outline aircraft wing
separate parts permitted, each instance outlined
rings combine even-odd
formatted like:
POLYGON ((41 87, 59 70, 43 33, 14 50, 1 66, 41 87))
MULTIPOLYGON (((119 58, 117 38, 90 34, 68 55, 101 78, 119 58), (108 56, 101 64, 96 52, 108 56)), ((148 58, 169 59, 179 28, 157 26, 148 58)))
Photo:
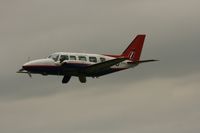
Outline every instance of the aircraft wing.
POLYGON ((84 68, 83 72, 86 74, 95 73, 99 73, 97 72, 103 71, 108 69, 112 66, 124 61, 128 59, 126 58, 118 58, 116 59, 110 60, 100 63, 89 66, 85 68, 84 68))

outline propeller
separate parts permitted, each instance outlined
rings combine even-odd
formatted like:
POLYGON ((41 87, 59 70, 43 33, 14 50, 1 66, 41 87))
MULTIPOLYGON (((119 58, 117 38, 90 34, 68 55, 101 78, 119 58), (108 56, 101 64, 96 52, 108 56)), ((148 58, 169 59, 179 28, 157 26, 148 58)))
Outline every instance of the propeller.
POLYGON ((17 70, 17 73, 23 73, 28 74, 29 77, 32 78, 32 76, 30 72, 25 70, 23 67, 22 70, 21 68, 18 72, 17 70))
MULTIPOLYGON (((32 78, 31 72, 27 71, 28 76, 31 78, 32 78)), ((30 57, 28 57, 27 60, 28 63, 30 61, 30 57)))
MULTIPOLYGON (((22 68, 18 71, 16 72, 19 73, 23 73, 28 74, 29 77, 32 78, 31 72, 28 71, 23 68, 22 68)), ((30 61, 30 57, 28 57, 27 60, 28 63, 30 61)))
POLYGON ((27 72, 28 75, 31 79, 32 77, 32 76, 30 72, 27 72))

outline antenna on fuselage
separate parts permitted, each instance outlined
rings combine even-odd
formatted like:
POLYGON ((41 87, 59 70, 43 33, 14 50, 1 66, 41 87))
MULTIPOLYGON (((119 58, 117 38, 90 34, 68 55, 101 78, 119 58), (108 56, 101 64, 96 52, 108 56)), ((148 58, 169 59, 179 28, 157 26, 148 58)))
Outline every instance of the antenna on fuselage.
POLYGON ((28 63, 30 61, 30 57, 28 57, 27 60, 28 63))

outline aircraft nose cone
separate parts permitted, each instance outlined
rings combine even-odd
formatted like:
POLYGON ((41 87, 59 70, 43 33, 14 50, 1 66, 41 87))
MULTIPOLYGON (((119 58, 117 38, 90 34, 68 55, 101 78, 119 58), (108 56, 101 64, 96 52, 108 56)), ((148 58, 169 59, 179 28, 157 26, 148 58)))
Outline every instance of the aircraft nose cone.
POLYGON ((21 69, 18 71, 16 72, 19 73, 23 73, 24 71, 28 71, 28 67, 30 63, 29 62, 24 64, 23 64, 21 69))
POLYGON ((50 59, 39 59, 37 60, 33 60, 26 63, 22 66, 23 69, 28 70, 38 67, 47 65, 51 65, 52 66, 56 64, 50 59))
POLYGON ((23 63, 22 68, 26 70, 27 68, 30 64, 29 62, 28 62, 24 64, 23 63))
POLYGON ((27 66, 27 63, 26 63, 22 65, 23 68, 27 66))

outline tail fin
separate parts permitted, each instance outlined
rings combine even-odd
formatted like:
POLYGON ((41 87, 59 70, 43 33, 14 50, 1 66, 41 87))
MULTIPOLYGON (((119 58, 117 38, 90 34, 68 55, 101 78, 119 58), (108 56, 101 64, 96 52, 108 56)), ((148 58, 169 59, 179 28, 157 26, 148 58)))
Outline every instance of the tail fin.
POLYGON ((127 48, 122 54, 122 56, 126 57, 133 61, 139 61, 140 59, 141 54, 145 38, 146 35, 137 35, 136 37, 127 48))

